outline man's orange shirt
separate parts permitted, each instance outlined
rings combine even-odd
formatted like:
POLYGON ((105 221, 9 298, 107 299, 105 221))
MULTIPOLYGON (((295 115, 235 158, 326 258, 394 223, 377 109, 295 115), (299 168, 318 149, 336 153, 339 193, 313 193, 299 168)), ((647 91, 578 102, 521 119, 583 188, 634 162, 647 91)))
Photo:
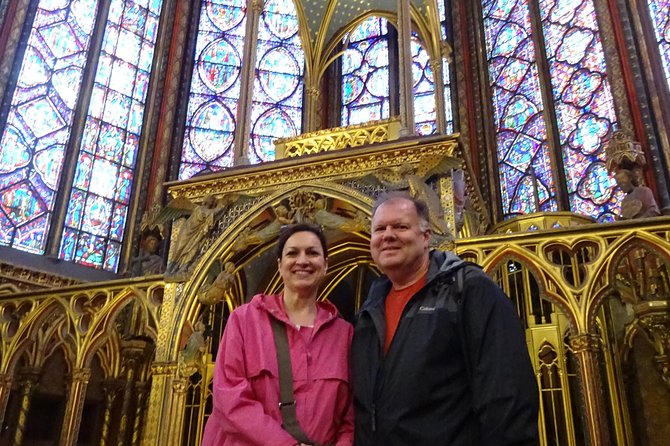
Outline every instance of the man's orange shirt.
POLYGON ((386 335, 385 339, 384 352, 387 353, 392 340, 399 324, 400 319, 407 303, 415 293, 419 291, 426 283, 427 274, 424 274, 418 281, 411 285, 402 289, 396 290, 393 287, 387 296, 385 303, 386 321, 386 335))

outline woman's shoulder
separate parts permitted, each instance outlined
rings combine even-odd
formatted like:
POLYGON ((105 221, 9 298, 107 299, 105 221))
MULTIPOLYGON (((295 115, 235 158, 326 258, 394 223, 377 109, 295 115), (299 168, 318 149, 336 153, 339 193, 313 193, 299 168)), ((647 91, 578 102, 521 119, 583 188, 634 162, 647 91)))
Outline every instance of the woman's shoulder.
POLYGON ((231 316, 235 314, 235 317, 244 317, 251 314, 264 313, 270 312, 279 306, 278 297, 277 295, 272 295, 258 294, 253 296, 250 301, 235 308, 231 316))

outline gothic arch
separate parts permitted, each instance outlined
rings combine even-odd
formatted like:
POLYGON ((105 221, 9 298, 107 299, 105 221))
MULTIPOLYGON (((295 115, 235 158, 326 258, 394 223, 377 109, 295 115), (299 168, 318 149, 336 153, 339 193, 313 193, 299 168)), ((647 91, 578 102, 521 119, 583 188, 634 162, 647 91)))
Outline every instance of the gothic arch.
POLYGON ((523 267, 527 268, 538 284, 540 296, 560 308, 564 313, 572 327, 577 327, 578 316, 573 313, 572 306, 569 300, 570 292, 563 287, 561 279, 556 277, 552 272, 542 266, 540 259, 537 256, 522 248, 517 246, 509 245, 511 246, 503 246, 489 255, 481 264, 484 270, 490 274, 510 260, 520 263, 523 267), (550 291, 553 286, 556 291, 550 291))
POLYGON ((666 264, 670 266, 670 256, 667 255, 670 250, 670 243, 660 237, 647 233, 631 233, 610 245, 602 257, 604 261, 600 263, 594 273, 594 278, 603 277, 607 278, 606 282, 608 285, 595 289, 598 284, 597 280, 592 281, 586 295, 593 293, 593 296, 588 304, 586 326, 590 327, 594 326, 597 313, 600 307, 606 299, 612 296, 615 291, 614 284, 616 284, 616 269, 622 258, 632 250, 638 248, 643 248, 654 254, 666 264))
POLYGON ((183 285, 174 313, 178 319, 174 321, 169 343, 167 350, 170 358, 176 358, 180 334, 186 321, 192 319, 196 313, 195 309, 200 305, 197 299, 197 292, 204 282, 208 270, 214 263, 227 256, 231 251, 234 242, 248 223, 261 215, 268 207, 278 203, 298 191, 302 191, 319 194, 329 198, 341 199, 370 217, 373 199, 355 190, 340 184, 328 182, 318 184, 302 182, 290 185, 269 194, 250 208, 246 213, 242 215, 218 237, 197 263, 191 280, 183 285))

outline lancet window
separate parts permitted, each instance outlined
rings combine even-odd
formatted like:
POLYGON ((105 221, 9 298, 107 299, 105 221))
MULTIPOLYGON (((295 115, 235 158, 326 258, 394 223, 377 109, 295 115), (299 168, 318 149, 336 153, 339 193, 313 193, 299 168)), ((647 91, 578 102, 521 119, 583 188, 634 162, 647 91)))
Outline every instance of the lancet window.
POLYGON ((565 2, 554 0, 483 0, 482 7, 489 80, 494 113, 501 202, 505 218, 533 212, 560 210, 558 195, 564 191, 570 211, 594 217, 601 221, 612 220, 621 196, 614 193, 614 181, 608 176, 604 162, 604 144, 616 128, 617 120, 606 70, 605 58, 593 1, 565 2))
POLYGON ((143 118, 162 0, 113 0, 102 14, 97 0, 41 0, 36 3, 29 34, 18 62, 18 78, 9 91, 12 100, 0 119, 4 129, 0 141, 0 244, 36 254, 44 254, 51 242, 53 254, 63 259, 112 271, 117 269, 133 184, 135 166, 143 124, 143 118), (83 117, 84 129, 77 128, 77 116, 83 117), (97 45, 94 36, 101 31, 103 37, 97 45), (92 82, 88 82, 86 73, 93 73, 92 82))

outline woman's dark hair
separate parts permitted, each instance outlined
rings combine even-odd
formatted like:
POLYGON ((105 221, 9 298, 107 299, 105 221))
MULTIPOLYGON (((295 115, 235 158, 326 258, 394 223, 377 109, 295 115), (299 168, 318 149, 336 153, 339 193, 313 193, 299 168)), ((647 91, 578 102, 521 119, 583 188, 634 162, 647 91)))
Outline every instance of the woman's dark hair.
POLYGON ((320 227, 305 223, 295 224, 287 225, 282 227, 279 235, 277 247, 277 256, 280 260, 282 257, 283 249, 288 239, 297 232, 310 232, 317 236, 323 249, 324 257, 328 257, 327 251, 328 247, 326 239, 320 227))

